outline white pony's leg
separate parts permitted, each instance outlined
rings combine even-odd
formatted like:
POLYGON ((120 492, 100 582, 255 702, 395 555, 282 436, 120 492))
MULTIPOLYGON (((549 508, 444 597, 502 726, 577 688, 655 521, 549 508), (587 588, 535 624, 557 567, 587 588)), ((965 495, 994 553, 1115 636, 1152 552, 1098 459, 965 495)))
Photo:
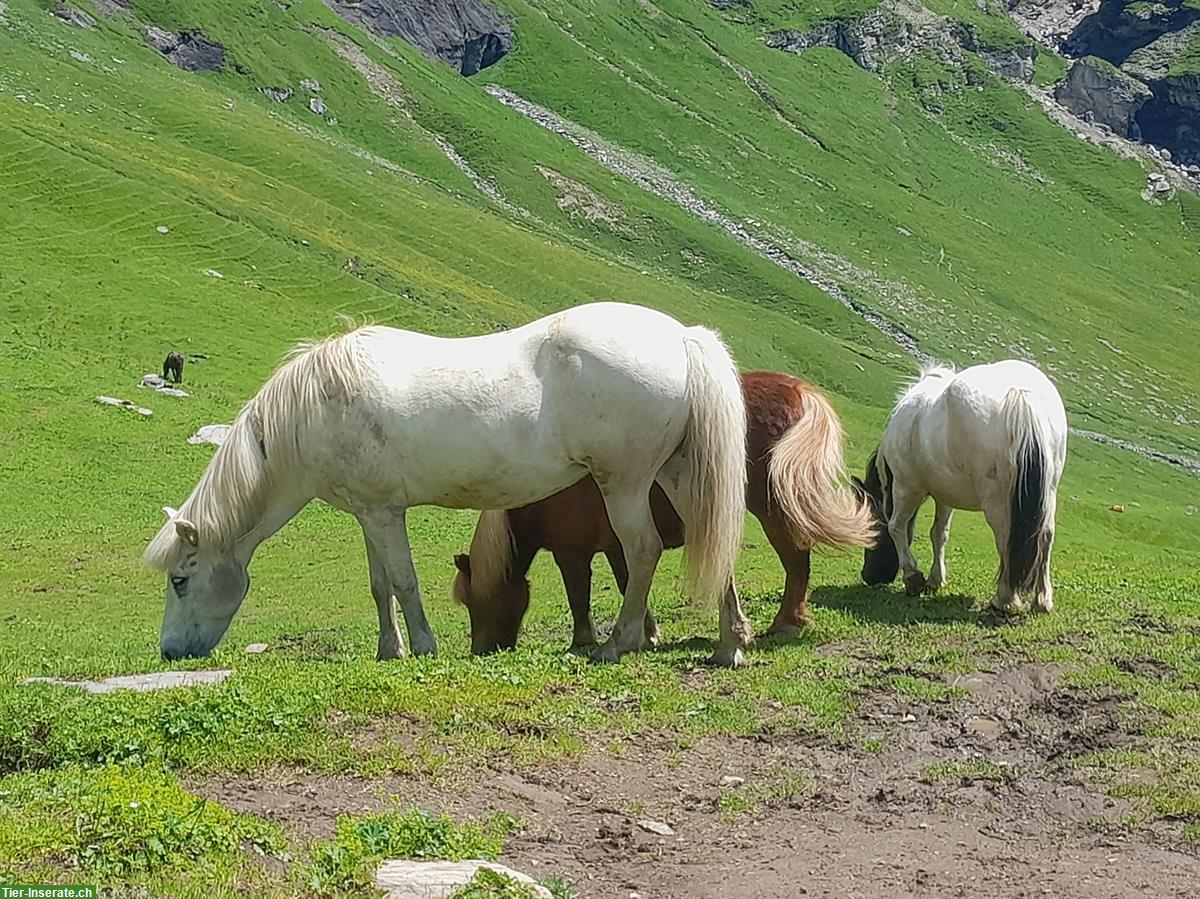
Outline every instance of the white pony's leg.
MULTIPOLYGON (((743 650, 753 642, 753 630, 742 609, 735 585, 731 582, 720 600, 719 615, 720 636, 718 645, 709 661, 712 665, 735 668, 746 665, 743 650)), ((689 493, 683 486, 685 482, 687 459, 685 454, 676 454, 663 466, 657 481, 671 502, 685 527, 692 516, 689 493)))
POLYGON ((946 581, 945 550, 949 535, 953 510, 951 506, 935 501, 935 518, 930 533, 933 551, 933 559, 930 572, 925 585, 925 591, 935 591, 941 588, 946 581))
POLYGON ((1052 492, 1048 499, 1048 525, 1050 532, 1051 547, 1047 551, 1043 567, 1039 572, 1033 600, 1033 607, 1039 611, 1051 612, 1054 607, 1053 588, 1050 575, 1050 561, 1052 550, 1056 504, 1056 496, 1052 492))
POLYGON ((377 659, 381 661, 403 658, 405 654, 405 648, 398 626, 395 602, 391 582, 381 559, 364 526, 364 540, 370 572, 370 582, 372 594, 377 606, 379 621, 379 633, 377 659))
POLYGON ((1008 547, 1010 523, 1010 498, 1003 493, 985 498, 982 507, 986 519, 993 532, 1000 563, 996 593, 991 602, 992 607, 1002 611, 1011 611, 1021 608, 1022 599, 1012 591, 1008 584, 1008 547))
POLYGON ((437 654, 437 642, 424 613, 418 582, 413 564, 403 511, 382 510, 359 516, 368 538, 375 548, 405 619, 412 652, 417 655, 437 654))
POLYGON ((633 490, 617 490, 602 484, 601 490, 613 531, 621 544, 628 571, 628 578, 621 608, 610 638, 591 654, 595 661, 614 662, 625 653, 639 651, 649 646, 646 631, 647 599, 656 567, 662 552, 662 543, 652 516, 649 501, 650 485, 639 486, 633 490))
POLYGON ((912 532, 910 525, 925 498, 923 495, 905 490, 893 482, 892 503, 892 512, 888 524, 888 530, 896 549, 903 574, 906 591, 910 596, 920 595, 925 585, 925 580, 919 569, 916 559, 911 550, 912 532))

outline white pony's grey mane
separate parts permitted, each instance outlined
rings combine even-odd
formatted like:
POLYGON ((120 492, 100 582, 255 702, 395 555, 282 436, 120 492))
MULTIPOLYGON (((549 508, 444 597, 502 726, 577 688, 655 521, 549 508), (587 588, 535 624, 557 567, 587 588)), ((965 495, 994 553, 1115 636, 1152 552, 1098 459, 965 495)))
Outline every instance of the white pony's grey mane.
POLYGON ((479 595, 489 595, 509 578, 515 551, 514 540, 506 510, 484 510, 480 515, 469 549, 471 564, 470 576, 473 589, 479 595))
MULTIPOLYGON (((295 346, 282 364, 238 414, 231 429, 178 514, 196 525, 201 546, 229 549, 261 519, 274 476, 290 470, 299 457, 300 447, 313 414, 329 399, 354 393, 362 382, 363 372, 358 352, 361 330, 295 346)), ((147 547, 143 558, 150 567, 166 571, 176 562, 183 548, 172 521, 167 522, 147 547)))

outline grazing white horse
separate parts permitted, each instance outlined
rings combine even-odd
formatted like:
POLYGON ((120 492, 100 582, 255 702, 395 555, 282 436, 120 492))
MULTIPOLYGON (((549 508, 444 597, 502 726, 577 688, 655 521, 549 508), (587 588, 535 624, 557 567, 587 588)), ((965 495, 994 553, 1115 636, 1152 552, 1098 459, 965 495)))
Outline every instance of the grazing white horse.
POLYGON ((1040 370, 1024 362, 1011 360, 971 367, 957 374, 946 366, 923 367, 919 379, 902 394, 888 421, 880 445, 868 464, 865 482, 855 479, 856 486, 870 497, 878 519, 887 532, 865 555, 862 577, 869 584, 890 583, 902 567, 908 595, 939 589, 946 581, 945 552, 953 509, 982 510, 994 535, 1000 563, 997 591, 991 605, 1002 610, 1018 608, 1027 596, 1036 610, 1051 611, 1054 602, 1049 568, 1055 525, 1056 493, 1065 464, 1068 432, 1065 409, 1056 387, 1040 370), (915 516, 922 503, 931 495, 935 501, 935 519, 931 530, 934 558, 928 579, 924 578, 911 551, 915 516))
POLYGON ((662 547, 649 507, 650 486, 658 482, 686 523, 691 581, 697 597, 720 597, 720 640, 714 661, 738 666, 751 633, 732 584, 743 524, 745 484, 745 416, 738 370, 717 334, 643 307, 617 303, 594 303, 559 312, 501 334, 450 340, 386 327, 369 327, 299 348, 244 407, 192 493, 179 510, 164 508, 169 519, 145 551, 148 563, 169 575, 160 645, 165 658, 207 655, 219 642, 249 588, 248 564, 255 550, 315 497, 356 516, 362 527, 380 626, 378 658, 389 659, 404 655, 394 599, 403 611, 413 653, 435 653, 437 645, 422 606, 405 524, 406 509, 420 505, 487 510, 520 507, 549 496, 590 474, 596 479, 628 563, 629 579, 618 621, 597 658, 608 661, 645 646, 646 598, 662 547))

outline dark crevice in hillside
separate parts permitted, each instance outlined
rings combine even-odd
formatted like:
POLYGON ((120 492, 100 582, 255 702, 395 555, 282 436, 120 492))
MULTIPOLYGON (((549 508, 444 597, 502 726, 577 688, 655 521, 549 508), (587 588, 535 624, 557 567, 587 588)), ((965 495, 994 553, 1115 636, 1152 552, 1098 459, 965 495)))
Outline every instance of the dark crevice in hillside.
POLYGON ((326 4, 341 17, 381 37, 400 37, 431 57, 450 65, 465 76, 470 76, 502 59, 513 47, 513 32, 499 11, 481 0, 325 0, 326 4))
POLYGON ((1200 10, 1184 5, 1178 1, 1154 4, 1142 4, 1144 9, 1134 9, 1134 5, 1121 0, 1104 0, 1096 12, 1084 18, 1064 42, 1062 50, 1073 57, 1098 56, 1120 66, 1136 51, 1153 43, 1166 34, 1183 30, 1193 22, 1200 20, 1200 10))

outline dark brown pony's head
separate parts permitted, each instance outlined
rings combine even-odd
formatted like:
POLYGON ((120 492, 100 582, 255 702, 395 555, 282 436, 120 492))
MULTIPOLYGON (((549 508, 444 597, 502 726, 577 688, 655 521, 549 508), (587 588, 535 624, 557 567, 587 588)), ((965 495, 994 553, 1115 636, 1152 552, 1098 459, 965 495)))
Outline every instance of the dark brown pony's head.
POLYGON ((873 586, 891 583, 897 576, 899 569, 899 558, 894 544, 888 532, 887 522, 891 512, 892 500, 892 489, 890 473, 885 461, 886 481, 880 477, 877 461, 878 452, 872 454, 866 468, 865 479, 851 478, 856 494, 869 505, 877 523, 879 536, 875 545, 864 550, 864 562, 861 573, 864 582, 873 586))
POLYGON ((473 654, 482 655, 515 647, 522 619, 529 605, 530 585, 526 578, 513 574, 488 589, 483 589, 472 581, 470 556, 458 554, 454 559, 457 571, 452 590, 454 599, 467 608, 471 625, 471 650, 473 654))

